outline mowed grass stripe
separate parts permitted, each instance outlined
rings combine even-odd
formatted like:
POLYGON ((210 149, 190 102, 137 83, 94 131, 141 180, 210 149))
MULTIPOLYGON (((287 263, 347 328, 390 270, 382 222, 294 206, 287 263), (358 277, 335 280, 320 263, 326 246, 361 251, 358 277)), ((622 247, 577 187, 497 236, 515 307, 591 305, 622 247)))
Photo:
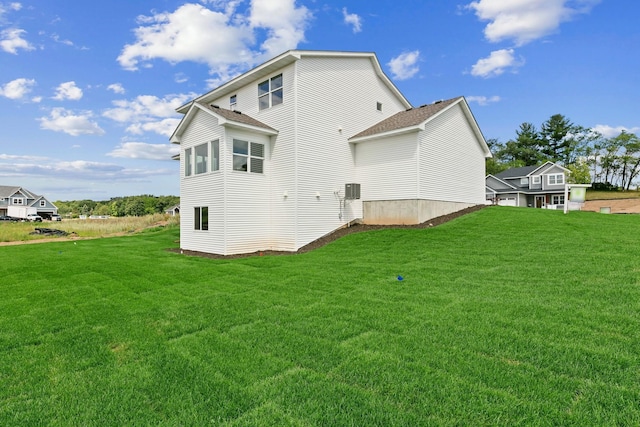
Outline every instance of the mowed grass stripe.
POLYGON ((0 383, 0 425, 306 425, 640 425, 640 317, 639 216, 490 207, 432 229, 393 229, 354 234, 307 254, 217 260, 184 256, 165 250, 177 246, 178 229, 170 228, 132 236, 80 241, 1 247, 3 281, 0 287, 0 383))

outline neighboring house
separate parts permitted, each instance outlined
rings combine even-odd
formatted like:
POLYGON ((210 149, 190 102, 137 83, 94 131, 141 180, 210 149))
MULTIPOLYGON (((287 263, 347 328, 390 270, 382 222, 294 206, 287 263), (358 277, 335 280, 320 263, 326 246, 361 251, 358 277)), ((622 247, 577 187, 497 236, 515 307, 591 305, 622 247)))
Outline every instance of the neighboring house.
POLYGON ((383 72, 374 53, 364 53, 292 50, 284 53, 178 108, 184 116, 171 138, 180 148, 181 245, 181 249, 226 255, 264 250, 295 251, 313 241, 354 222, 373 224, 414 224, 485 202, 482 181, 485 176, 485 158, 491 154, 465 99, 460 97, 414 108, 383 72))
POLYGON ((18 218, 26 218, 28 214, 37 214, 46 219, 50 219, 52 215, 58 213, 57 207, 42 196, 36 195, 25 188, 13 186, 0 186, 0 215, 6 215, 18 218))
POLYGON ((520 206, 540 208, 562 209, 564 207, 565 187, 569 171, 565 168, 549 161, 542 165, 536 166, 529 166, 509 169, 498 174, 486 176, 486 199, 497 205, 512 206, 520 206))
POLYGON ((165 210, 165 213, 169 215, 174 216, 179 215, 180 210, 180 206, 181 205, 177 204, 165 210))

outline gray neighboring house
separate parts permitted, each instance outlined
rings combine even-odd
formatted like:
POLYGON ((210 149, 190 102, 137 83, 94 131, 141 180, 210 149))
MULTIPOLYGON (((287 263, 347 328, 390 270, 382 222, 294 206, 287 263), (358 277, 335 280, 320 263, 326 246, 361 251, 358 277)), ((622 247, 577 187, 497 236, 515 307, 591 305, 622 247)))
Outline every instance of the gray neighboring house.
POLYGON ((548 161, 542 165, 536 166, 529 166, 509 169, 498 174, 486 176, 486 199, 495 205, 510 206, 518 206, 553 209, 564 209, 565 185, 567 181, 569 170, 555 163, 548 161))
POLYGON ((5 215, 20 218, 26 218, 28 214, 38 214, 44 219, 50 219, 51 216, 58 213, 58 208, 44 197, 33 193, 23 187, 11 186, 0 186, 0 215, 5 215))

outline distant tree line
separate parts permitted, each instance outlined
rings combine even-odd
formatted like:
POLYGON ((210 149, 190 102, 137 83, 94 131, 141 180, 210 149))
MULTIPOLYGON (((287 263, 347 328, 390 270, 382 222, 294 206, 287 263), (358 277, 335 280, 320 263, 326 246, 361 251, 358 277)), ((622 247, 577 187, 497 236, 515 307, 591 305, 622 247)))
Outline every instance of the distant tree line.
POLYGON ((516 133, 516 137, 504 143, 492 138, 487 141, 494 157, 486 161, 487 174, 497 174, 504 170, 516 167, 540 165, 547 161, 555 162, 570 170, 569 181, 575 183, 592 183, 594 188, 612 190, 620 189, 629 190, 640 176, 640 140, 637 135, 623 131, 618 136, 606 138, 592 129, 576 125, 563 115, 555 114, 542 124, 538 130, 534 124, 527 122, 522 123, 516 133))
POLYGON ((78 217, 81 215, 105 215, 118 217, 131 216, 141 216, 158 213, 163 213, 168 209, 178 204, 181 199, 177 196, 163 196, 142 195, 138 196, 115 197, 107 201, 82 200, 70 201, 55 201, 54 203, 58 208, 58 212, 61 216, 70 217, 78 217))

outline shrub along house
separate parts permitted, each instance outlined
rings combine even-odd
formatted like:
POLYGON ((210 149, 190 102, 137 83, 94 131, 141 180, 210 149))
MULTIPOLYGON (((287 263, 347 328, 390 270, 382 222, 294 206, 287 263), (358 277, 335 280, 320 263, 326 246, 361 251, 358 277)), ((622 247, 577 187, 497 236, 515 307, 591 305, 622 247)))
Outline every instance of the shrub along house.
POLYGON ((171 142, 180 145, 181 249, 226 255, 264 250, 294 251, 335 230, 357 221, 369 224, 414 224, 475 205, 484 203, 483 181, 485 174, 484 163, 490 152, 465 99, 460 97, 414 108, 383 72, 374 53, 363 53, 295 50, 286 52, 178 108, 184 116, 171 138, 171 142))

